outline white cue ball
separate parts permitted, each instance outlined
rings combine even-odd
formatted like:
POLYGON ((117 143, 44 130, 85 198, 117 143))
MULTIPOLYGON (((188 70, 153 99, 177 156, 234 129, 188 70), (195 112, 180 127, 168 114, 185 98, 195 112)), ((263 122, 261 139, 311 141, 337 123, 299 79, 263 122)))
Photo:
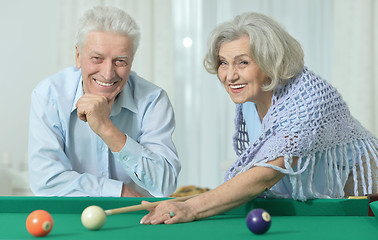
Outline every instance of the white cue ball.
POLYGON ((90 230, 97 230, 101 228, 105 223, 106 219, 106 215, 104 211, 101 207, 95 206, 89 206, 82 212, 81 219, 82 223, 84 226, 86 228, 90 230))

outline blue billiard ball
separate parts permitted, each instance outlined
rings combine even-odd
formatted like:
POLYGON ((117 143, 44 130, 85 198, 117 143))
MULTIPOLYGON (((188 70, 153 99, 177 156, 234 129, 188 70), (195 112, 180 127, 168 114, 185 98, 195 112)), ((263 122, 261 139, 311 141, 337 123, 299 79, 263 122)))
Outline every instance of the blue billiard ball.
POLYGON ((259 208, 258 208, 249 212, 246 219, 247 227, 248 225, 249 230, 256 234, 262 234, 266 232, 270 228, 271 222, 271 217, 269 213, 263 209, 259 208))

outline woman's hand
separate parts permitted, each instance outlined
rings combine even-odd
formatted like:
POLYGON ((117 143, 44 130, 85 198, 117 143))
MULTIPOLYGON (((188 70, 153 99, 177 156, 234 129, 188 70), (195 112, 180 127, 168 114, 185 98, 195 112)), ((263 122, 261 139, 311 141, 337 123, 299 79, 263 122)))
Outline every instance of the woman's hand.
MULTIPOLYGON (((152 209, 148 209, 149 213, 142 218, 140 222, 142 224, 153 224, 153 225, 162 223, 166 224, 170 224, 188 222, 196 220, 195 214, 192 208, 185 202, 161 202, 159 205, 152 209)), ((142 204, 149 203, 143 200, 142 204)))

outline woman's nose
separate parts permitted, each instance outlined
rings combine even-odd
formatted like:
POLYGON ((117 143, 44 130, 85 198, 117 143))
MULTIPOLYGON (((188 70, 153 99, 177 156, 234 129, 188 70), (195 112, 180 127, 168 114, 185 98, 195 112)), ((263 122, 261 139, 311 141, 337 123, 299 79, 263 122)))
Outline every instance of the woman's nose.
POLYGON ((234 67, 236 66, 230 65, 227 72, 226 79, 228 82, 232 82, 238 79, 238 73, 236 68, 234 67))

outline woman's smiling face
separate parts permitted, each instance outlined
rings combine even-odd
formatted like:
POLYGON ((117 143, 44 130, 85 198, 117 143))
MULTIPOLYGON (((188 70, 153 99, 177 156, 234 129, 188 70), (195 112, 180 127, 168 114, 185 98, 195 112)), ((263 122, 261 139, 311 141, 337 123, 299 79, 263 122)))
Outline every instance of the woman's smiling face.
POLYGON ((230 42, 223 42, 220 47, 218 57, 219 59, 218 76, 232 100, 236 103, 243 103, 249 101, 257 103, 261 103, 265 101, 267 92, 262 90, 262 86, 267 83, 268 79, 267 75, 263 72, 253 59, 250 52, 250 44, 249 37, 242 37, 238 39, 230 42))

